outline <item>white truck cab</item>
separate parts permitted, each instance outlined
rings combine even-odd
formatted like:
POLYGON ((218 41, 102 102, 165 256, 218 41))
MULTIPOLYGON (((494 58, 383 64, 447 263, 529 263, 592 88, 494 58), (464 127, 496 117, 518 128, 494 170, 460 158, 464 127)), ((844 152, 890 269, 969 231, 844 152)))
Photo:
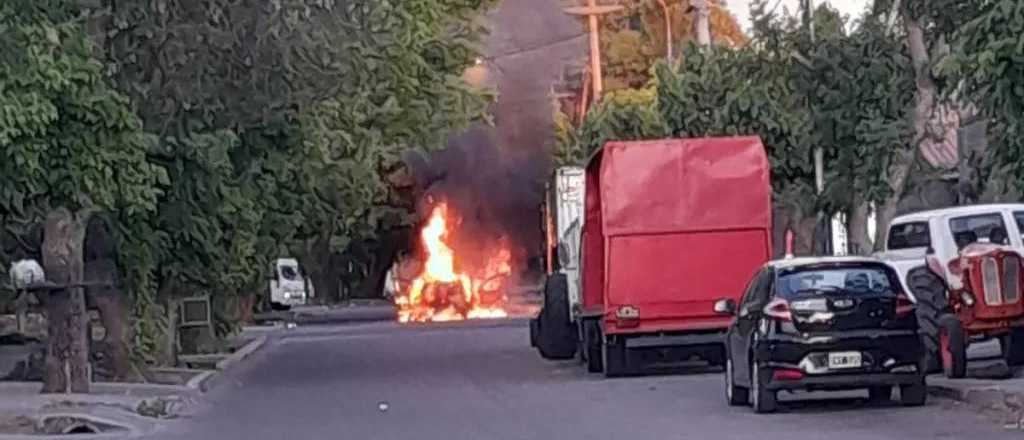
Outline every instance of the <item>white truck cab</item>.
POLYGON ((286 309, 292 306, 305 305, 313 296, 312 285, 307 282, 303 275, 297 260, 293 258, 279 258, 273 263, 272 274, 269 285, 271 306, 276 309, 286 309))
POLYGON ((560 273, 566 276, 568 292, 570 321, 574 320, 581 301, 580 262, 580 241, 584 218, 585 172, 581 167, 560 167, 554 173, 553 180, 548 185, 548 200, 546 204, 546 231, 550 251, 556 255, 548 255, 549 273, 560 273))
POLYGON ((1021 236, 1024 231, 1024 204, 989 204, 957 207, 925 211, 896 217, 891 223, 884 238, 885 242, 884 251, 875 255, 897 268, 907 293, 913 295, 906 283, 906 276, 911 269, 925 264, 925 255, 930 249, 943 265, 942 269, 951 289, 961 288, 959 276, 950 272, 948 263, 957 257, 961 249, 972 243, 991 243, 1005 246, 1024 254, 1024 241, 1021 236))

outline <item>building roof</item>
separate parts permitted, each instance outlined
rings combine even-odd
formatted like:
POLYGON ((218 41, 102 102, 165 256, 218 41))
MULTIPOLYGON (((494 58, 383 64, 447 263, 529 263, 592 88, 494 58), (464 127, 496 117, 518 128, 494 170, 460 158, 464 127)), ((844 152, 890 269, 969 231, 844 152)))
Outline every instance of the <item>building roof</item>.
POLYGON ((899 216, 893 219, 892 223, 923 222, 936 217, 948 217, 983 213, 1000 211, 1017 210, 1024 211, 1024 204, 983 204, 964 206, 945 208, 918 212, 899 216))

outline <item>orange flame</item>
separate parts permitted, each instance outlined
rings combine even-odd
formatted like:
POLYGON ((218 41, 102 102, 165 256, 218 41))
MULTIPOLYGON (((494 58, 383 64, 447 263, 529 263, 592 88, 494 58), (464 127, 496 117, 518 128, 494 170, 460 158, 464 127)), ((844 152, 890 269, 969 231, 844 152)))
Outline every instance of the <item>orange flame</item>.
MULTIPOLYGON (((421 231, 421 240, 427 252, 427 259, 422 273, 412 282, 407 296, 396 298, 396 303, 399 307, 399 322, 420 321, 442 322, 469 319, 500 318, 508 315, 500 305, 485 307, 480 304, 482 290, 493 291, 495 281, 507 276, 511 273, 510 252, 503 247, 487 262, 484 279, 474 279, 464 273, 457 272, 455 268, 455 253, 445 240, 448 234, 448 214, 447 205, 441 203, 434 208, 427 224, 421 231), (426 294, 426 288, 442 286, 460 289, 462 304, 447 297, 439 298, 437 294, 426 294)), ((448 290, 442 289, 442 296, 447 295, 448 290)))

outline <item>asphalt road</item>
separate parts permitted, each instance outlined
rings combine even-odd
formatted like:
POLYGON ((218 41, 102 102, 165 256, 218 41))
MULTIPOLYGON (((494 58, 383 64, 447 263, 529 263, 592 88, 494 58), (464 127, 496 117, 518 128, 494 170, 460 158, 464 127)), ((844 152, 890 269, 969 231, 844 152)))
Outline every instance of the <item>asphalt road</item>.
POLYGON ((409 328, 385 322, 290 333, 290 338, 277 340, 234 371, 187 417, 173 422, 151 439, 367 439, 468 440, 513 439, 531 440, 562 439, 720 439, 725 440, 766 439, 976 439, 1021 438, 1021 432, 1010 432, 951 401, 931 399, 925 408, 903 408, 897 405, 867 405, 859 394, 802 396, 784 405, 781 413, 757 416, 747 408, 729 408, 724 402, 721 373, 708 371, 612 380, 586 373, 573 362, 554 363, 542 360, 528 344, 527 329, 523 321, 508 321, 494 325, 464 324, 409 328))

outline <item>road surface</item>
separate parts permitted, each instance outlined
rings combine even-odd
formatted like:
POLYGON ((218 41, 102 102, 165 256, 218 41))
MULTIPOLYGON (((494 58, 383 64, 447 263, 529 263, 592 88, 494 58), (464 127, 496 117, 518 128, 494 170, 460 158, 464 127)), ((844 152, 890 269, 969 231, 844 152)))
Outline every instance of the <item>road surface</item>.
POLYGON ((465 324, 410 328, 387 323, 309 329, 276 341, 230 373, 188 417, 174 421, 150 438, 242 440, 368 439, 466 440, 629 439, 719 439, 723 440, 812 439, 842 440, 901 439, 978 439, 1021 438, 1020 432, 1012 432, 950 401, 932 399, 924 408, 902 408, 897 405, 869 406, 857 395, 815 395, 783 406, 781 414, 753 415, 748 408, 729 408, 724 402, 721 373, 704 371, 681 374, 611 380, 587 374, 572 362, 545 362, 529 347, 526 325, 520 320, 485 325, 465 324))

